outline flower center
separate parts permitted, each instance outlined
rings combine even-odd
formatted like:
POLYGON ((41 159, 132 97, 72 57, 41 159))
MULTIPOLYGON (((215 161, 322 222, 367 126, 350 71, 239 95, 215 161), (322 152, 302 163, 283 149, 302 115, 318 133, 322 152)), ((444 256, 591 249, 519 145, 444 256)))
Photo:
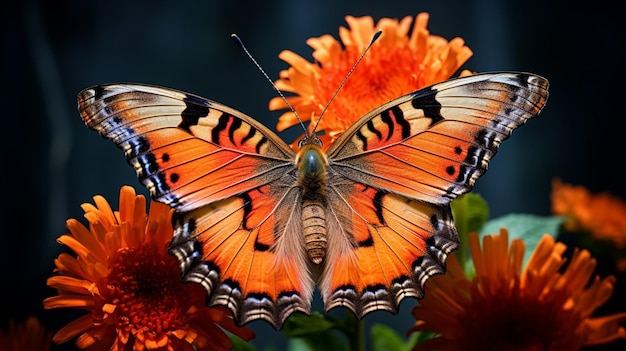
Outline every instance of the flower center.
POLYGON ((180 281, 178 263, 173 257, 167 255, 163 247, 157 246, 155 242, 149 242, 135 248, 126 248, 118 251, 116 255, 111 258, 110 272, 106 279, 109 294, 108 301, 116 305, 118 328, 129 328, 134 331, 143 331, 160 332, 178 329, 187 325, 189 318, 187 311, 193 305, 204 305, 204 290, 197 284, 184 284, 180 281))
MULTIPOLYGON (((392 48, 376 47, 369 51, 346 83, 329 109, 329 114, 334 114, 334 118, 325 117, 325 119, 336 121, 340 124, 336 129, 344 129, 368 112, 384 103, 420 88, 419 83, 420 63, 413 59, 412 52, 407 48, 392 48)), ((322 98, 318 102, 321 106, 325 105, 358 58, 358 54, 349 49, 342 54, 340 60, 330 62, 323 66, 321 75, 318 79, 316 96, 322 98)), ((329 126, 331 130, 336 128, 329 126)))
POLYGON ((502 350, 558 350, 575 349, 580 342, 576 335, 576 327, 581 323, 580 318, 563 309, 561 300, 549 302, 538 300, 537 296, 520 296, 519 290, 515 289, 511 292, 503 292, 474 299, 470 309, 466 311, 467 331, 468 345, 474 346, 467 349, 502 350))

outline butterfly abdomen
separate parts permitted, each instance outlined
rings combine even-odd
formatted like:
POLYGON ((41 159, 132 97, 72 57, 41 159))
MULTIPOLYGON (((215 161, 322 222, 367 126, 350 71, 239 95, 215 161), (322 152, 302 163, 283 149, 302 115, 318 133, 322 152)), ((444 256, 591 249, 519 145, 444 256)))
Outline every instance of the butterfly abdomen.
POLYGON ((305 248, 309 257, 313 263, 320 264, 326 255, 327 239, 327 232, 325 211, 327 199, 325 195, 327 179, 327 162, 324 152, 316 145, 304 145, 298 154, 296 159, 296 163, 298 172, 298 183, 302 191, 301 212, 302 229, 304 236, 305 248))

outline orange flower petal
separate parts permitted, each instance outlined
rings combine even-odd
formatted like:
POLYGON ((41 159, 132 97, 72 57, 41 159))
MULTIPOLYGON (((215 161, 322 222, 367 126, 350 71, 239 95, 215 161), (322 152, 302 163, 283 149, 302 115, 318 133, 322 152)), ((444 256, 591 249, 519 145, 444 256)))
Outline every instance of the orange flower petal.
POLYGON ((58 241, 73 250, 76 258, 62 252, 55 261, 57 275, 48 279, 48 285, 57 290, 58 295, 44 299, 44 308, 80 308, 90 312, 60 329, 53 338, 55 342, 62 344, 77 336, 76 344, 79 349, 108 350, 228 350, 232 343, 221 327, 248 340, 255 336, 248 329, 235 326, 229 311, 207 307, 205 303, 205 291, 200 285, 183 283, 180 279, 178 261, 167 253, 167 247, 173 232, 171 221, 173 210, 165 205, 152 202, 150 212, 146 214, 146 199, 141 195, 137 195, 133 188, 126 186, 120 190, 119 211, 114 212, 102 196, 94 196, 94 205, 84 203, 85 216, 90 224, 89 230, 76 220, 67 220, 70 233, 60 237, 58 241))
MULTIPOLYGON (((307 40, 307 44, 314 49, 312 56, 317 63, 311 63, 290 51, 282 51, 278 57, 290 64, 289 69, 281 71, 276 84, 279 89, 298 94, 289 100, 298 115, 305 121, 311 121, 309 133, 327 104, 358 58, 369 44, 376 30, 383 29, 383 34, 366 55, 325 113, 316 132, 325 131, 332 142, 361 116, 388 101, 424 87, 450 78, 471 55, 471 50, 464 45, 464 41, 459 38, 448 41, 440 37, 430 35, 426 28, 428 14, 420 14, 416 18, 411 38, 407 36, 413 19, 407 16, 401 20, 382 17, 376 24, 371 16, 360 17, 346 16, 348 28, 339 27, 340 42, 328 35, 307 40)), ((281 131, 300 123, 292 113, 285 113, 279 119, 277 129, 281 131)), ((274 97, 269 104, 270 110, 279 110, 288 107, 274 97)), ((324 148, 330 144, 324 142, 324 148)))
POLYGON ((423 331, 435 331, 438 336, 416 346, 413 350, 427 350, 433 347, 442 350, 482 349, 487 342, 494 349, 516 349, 575 350, 587 345, 600 344, 626 337, 622 324, 626 319, 626 313, 591 318, 592 313, 606 301, 613 291, 615 279, 611 276, 601 279, 597 277, 589 282, 595 268, 595 259, 585 250, 576 250, 569 264, 563 269, 566 246, 547 235, 543 236, 525 267, 521 264, 524 254, 524 243, 519 239, 514 239, 509 245, 507 231, 502 229, 499 235, 484 237, 481 247, 476 233, 469 234, 468 241, 476 275, 471 281, 466 278, 454 256, 448 259, 447 264, 450 269, 445 275, 435 276, 427 282, 425 296, 413 310, 417 322, 408 332, 423 331))

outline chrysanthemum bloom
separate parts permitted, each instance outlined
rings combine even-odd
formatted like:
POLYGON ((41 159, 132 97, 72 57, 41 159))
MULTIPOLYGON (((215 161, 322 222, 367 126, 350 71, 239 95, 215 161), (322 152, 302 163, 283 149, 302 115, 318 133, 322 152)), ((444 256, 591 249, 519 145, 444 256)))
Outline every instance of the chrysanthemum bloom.
POLYGON ((564 183, 560 179, 555 179, 552 184, 552 212, 556 215, 561 215, 565 217, 565 228, 569 231, 576 232, 581 231, 590 233, 595 238, 612 242, 617 249, 626 249, 626 203, 620 199, 607 193, 592 194, 589 190, 582 186, 576 186, 564 183))
POLYGON ((51 349, 52 333, 45 328, 36 317, 31 316, 22 323, 17 324, 13 321, 10 321, 9 327, 6 332, 0 329, 0 350, 7 351, 47 351, 51 349))
POLYGON ((119 211, 114 212, 102 196, 94 196, 95 206, 89 203, 81 205, 90 224, 89 230, 76 219, 68 219, 67 224, 70 233, 59 237, 58 242, 65 245, 74 251, 76 257, 62 252, 55 261, 57 275, 48 279, 48 286, 57 289, 59 295, 44 300, 44 308, 71 308, 84 309, 91 312, 75 320, 58 331, 53 340, 57 343, 63 343, 79 335, 76 343, 80 349, 99 350, 229 350, 233 345, 221 327, 246 340, 253 338, 254 334, 250 330, 236 326, 229 312, 224 308, 210 308, 205 306, 205 291, 200 285, 181 283, 178 262, 166 252, 173 232, 171 221, 172 211, 168 206, 151 201, 150 213, 146 215, 146 199, 142 196, 136 196, 133 188, 126 186, 120 190, 119 211))
MULTIPOLYGON (((449 41, 439 36, 431 35, 426 28, 429 16, 425 12, 417 16, 410 36, 408 35, 413 19, 408 16, 400 20, 383 17, 375 26, 372 16, 359 17, 345 16, 350 29, 339 27, 340 42, 329 35, 308 39, 307 44, 313 48, 314 64, 286 49, 278 56, 292 67, 280 72, 280 79, 275 82, 280 90, 297 94, 287 99, 304 121, 312 121, 310 129, 347 74, 370 42, 375 32, 380 29, 384 32, 363 59, 321 120, 317 131, 325 130, 325 135, 321 136, 326 147, 361 116, 388 101, 429 85, 449 79, 471 56, 472 52, 460 37, 449 41)), ((287 111, 279 119, 276 130, 281 131, 299 123, 293 113, 287 111)), ((277 96, 269 102, 269 110, 279 110, 287 108, 283 100, 277 96)), ((469 75, 470 71, 465 71, 460 75, 469 75)))
POLYGON ((591 278, 597 263, 586 250, 576 250, 565 270, 561 271, 566 261, 563 255, 567 247, 546 234, 540 241, 525 267, 522 268, 525 246, 522 240, 514 239, 509 247, 507 230, 502 229, 500 235, 486 236, 481 247, 476 233, 469 234, 468 242, 476 273, 475 277, 469 280, 453 254, 447 261, 447 273, 430 279, 427 284, 425 298, 412 310, 417 322, 409 331, 434 331, 439 335, 416 346, 413 350, 556 350, 577 350, 586 345, 602 344, 621 338, 626 338, 626 332, 620 323, 626 323, 626 313, 592 318, 592 312, 607 301, 612 293, 615 279, 612 275, 602 279, 598 277, 591 278))

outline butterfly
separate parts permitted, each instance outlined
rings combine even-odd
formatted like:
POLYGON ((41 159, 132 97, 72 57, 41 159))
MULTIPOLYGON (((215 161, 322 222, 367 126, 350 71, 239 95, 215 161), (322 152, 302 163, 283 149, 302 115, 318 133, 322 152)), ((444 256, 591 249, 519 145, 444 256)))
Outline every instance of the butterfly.
POLYGON ((517 72, 480 73, 439 83, 392 100, 361 117, 324 151, 315 133, 301 139, 297 153, 266 126, 235 109, 192 94, 161 87, 138 84, 97 85, 78 94, 78 109, 86 125, 119 146, 154 200, 165 203, 176 210, 173 218, 174 232, 168 251, 179 260, 182 280, 201 284, 208 293, 208 304, 228 306, 239 325, 261 318, 279 330, 294 311, 310 314, 314 288, 319 288, 326 311, 342 305, 360 318, 373 311, 382 310, 397 313, 401 301, 407 297, 422 298, 425 283, 431 276, 445 272, 445 260, 459 245, 449 202, 472 189, 501 144, 515 129, 542 111, 548 96, 548 80, 537 75, 517 72))

